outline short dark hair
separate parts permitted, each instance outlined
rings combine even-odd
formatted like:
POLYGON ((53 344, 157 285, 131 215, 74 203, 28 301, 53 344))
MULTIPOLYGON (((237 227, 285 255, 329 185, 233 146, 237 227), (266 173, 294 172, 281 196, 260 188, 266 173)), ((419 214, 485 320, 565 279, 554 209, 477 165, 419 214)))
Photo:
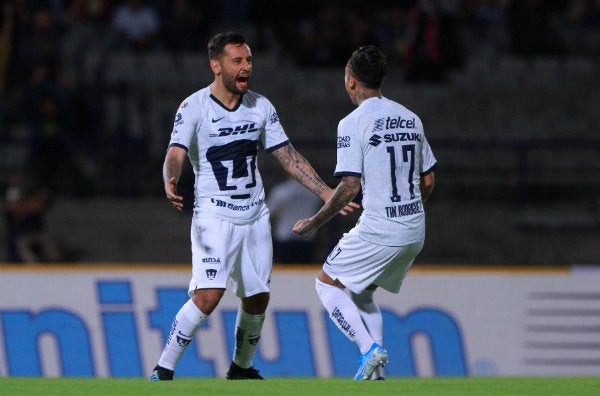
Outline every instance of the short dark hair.
POLYGON ((383 83, 388 70, 386 56, 378 47, 371 45, 366 46, 362 46, 353 52, 347 64, 348 67, 353 76, 360 80, 367 89, 379 89, 383 83))
POLYGON ((246 41, 242 34, 234 31, 229 31, 215 34, 209 41, 207 47, 209 59, 218 59, 223 53, 224 49, 227 44, 235 44, 237 45, 246 44, 246 41))

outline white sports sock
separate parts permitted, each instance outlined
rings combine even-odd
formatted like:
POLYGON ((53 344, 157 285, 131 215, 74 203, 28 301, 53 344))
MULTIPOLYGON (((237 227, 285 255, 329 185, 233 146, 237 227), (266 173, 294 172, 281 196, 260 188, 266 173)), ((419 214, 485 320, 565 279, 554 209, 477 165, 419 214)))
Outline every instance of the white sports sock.
POLYGON ((315 285, 318 295, 323 305, 329 313, 330 317, 339 329, 352 341, 356 343, 360 350, 361 354, 367 352, 374 342, 365 325, 362 320, 361 316, 358 309, 350 297, 341 289, 335 286, 329 285, 322 282, 317 279, 315 285))
POLYGON ((232 362, 243 368, 249 368, 253 366, 253 359, 257 349, 261 334, 261 332, 265 317, 265 313, 256 315, 249 314, 242 310, 241 305, 238 309, 236 320, 235 337, 235 347, 232 362))
MULTIPOLYGON (((365 290, 358 294, 350 292, 351 297, 358 309, 364 324, 375 342, 383 347, 383 322, 381 312, 379 306, 373 301, 374 290, 365 290)), ((375 380, 384 376, 384 372, 383 367, 378 367, 371 376, 371 380, 375 380)))
MULTIPOLYGON (((350 292, 350 297, 358 309, 358 311, 374 342, 375 342, 383 347, 383 320, 379 306, 373 300, 373 295, 376 290, 364 290, 363 292, 358 294, 350 292)), ((384 377, 383 367, 377 367, 371 376, 372 381, 378 379, 376 378, 384 377)))
POLYGON ((194 336, 201 323, 209 316, 199 310, 190 298, 180 309, 176 315, 172 325, 170 333, 158 363, 162 367, 172 370, 174 370, 177 363, 187 348, 194 336))
POLYGON ((373 298, 374 290, 365 290, 359 294, 349 292, 352 300, 358 309, 363 322, 376 344, 383 345, 383 322, 381 312, 379 306, 374 302, 373 298))

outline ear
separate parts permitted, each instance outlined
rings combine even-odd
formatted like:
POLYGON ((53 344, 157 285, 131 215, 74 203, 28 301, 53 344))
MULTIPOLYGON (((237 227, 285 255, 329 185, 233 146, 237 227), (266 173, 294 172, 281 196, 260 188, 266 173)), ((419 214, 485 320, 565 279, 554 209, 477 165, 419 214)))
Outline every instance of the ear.
POLYGON ((210 61, 210 65, 211 69, 215 75, 220 75, 221 73, 221 65, 219 61, 214 59, 211 59, 210 61))
POLYGON ((356 89, 357 81, 352 75, 349 75, 347 81, 348 87, 349 89, 354 90, 356 89))

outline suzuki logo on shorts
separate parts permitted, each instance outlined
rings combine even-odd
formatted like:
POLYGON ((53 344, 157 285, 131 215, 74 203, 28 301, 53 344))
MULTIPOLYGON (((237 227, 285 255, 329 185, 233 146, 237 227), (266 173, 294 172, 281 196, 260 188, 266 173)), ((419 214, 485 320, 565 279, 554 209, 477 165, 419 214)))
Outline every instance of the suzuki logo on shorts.
POLYGON ((218 137, 222 137, 241 134, 257 132, 260 129, 256 127, 254 123, 249 123, 251 124, 246 124, 241 126, 237 126, 234 128, 230 127, 220 128, 218 130, 219 132, 218 137))
POLYGON ((206 272, 207 278, 210 280, 214 280, 216 276, 217 272, 217 270, 213 269, 207 269, 206 272))

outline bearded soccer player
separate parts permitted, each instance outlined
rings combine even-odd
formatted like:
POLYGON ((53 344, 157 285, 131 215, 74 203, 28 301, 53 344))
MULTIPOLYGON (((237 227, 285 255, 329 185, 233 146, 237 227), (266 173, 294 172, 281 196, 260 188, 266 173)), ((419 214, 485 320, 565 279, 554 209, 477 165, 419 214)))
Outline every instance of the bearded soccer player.
MULTIPOLYGON (((326 202, 334 191, 325 184, 305 158, 295 150, 285 133, 275 109, 268 99, 248 88, 253 66, 251 50, 242 35, 232 31, 218 34, 211 38, 208 44, 209 63, 215 78, 213 83, 191 95, 182 102, 177 112, 163 167, 163 178, 166 197, 178 211, 183 208, 183 197, 177 193, 177 185, 186 156, 192 164, 195 176, 194 206, 191 229, 192 261, 192 274, 188 294, 190 298, 176 314, 169 337, 150 379, 154 381, 172 380, 177 363, 192 340, 201 323, 214 311, 230 283, 232 290, 241 300, 236 320, 234 353, 226 378, 232 380, 262 380, 263 378, 253 366, 253 358, 257 349, 270 295, 269 285, 272 267, 272 243, 268 210, 265 204, 265 194, 257 163, 259 143, 268 152, 274 155, 286 171, 305 187, 326 202)), ((359 205, 350 205, 342 209, 343 215, 359 205)))

